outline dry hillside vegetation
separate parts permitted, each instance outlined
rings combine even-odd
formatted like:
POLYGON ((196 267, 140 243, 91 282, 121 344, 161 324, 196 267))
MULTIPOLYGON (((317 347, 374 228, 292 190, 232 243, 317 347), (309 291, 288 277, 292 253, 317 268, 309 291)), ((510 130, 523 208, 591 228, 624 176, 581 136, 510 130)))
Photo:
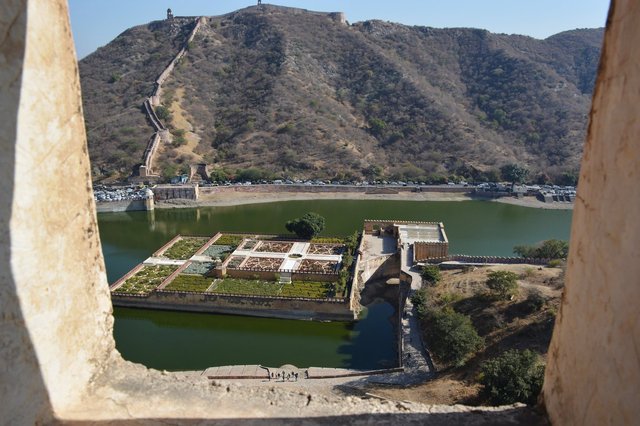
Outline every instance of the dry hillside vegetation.
POLYGON ((395 400, 408 400, 430 404, 454 404, 489 405, 488 401, 481 396, 478 377, 482 363, 501 354, 510 349, 528 349, 540 354, 545 360, 563 287, 563 274, 561 268, 542 268, 524 265, 504 265, 506 266, 480 268, 470 271, 442 271, 442 282, 428 289, 429 305, 440 307, 448 306, 458 312, 469 316, 479 335, 484 338, 484 346, 461 367, 449 368, 436 364, 439 371, 435 379, 420 385, 400 388, 382 387, 370 390, 376 394, 395 400), (518 293, 511 301, 499 301, 489 296, 490 290, 485 284, 488 273, 493 270, 507 270, 518 274, 518 293), (539 309, 530 306, 531 294, 538 294, 546 301, 539 309))
MULTIPOLYGON (((471 29, 438 29, 372 21, 348 25, 333 21, 328 15, 266 5, 262 10, 252 7, 220 17, 209 18, 189 47, 189 53, 165 84, 168 94, 163 101, 176 117, 187 117, 198 140, 192 139, 181 149, 166 146, 162 159, 163 167, 198 160, 224 167, 233 172, 253 166, 264 171, 264 176, 323 178, 383 178, 438 181, 453 175, 470 179, 495 177, 500 165, 516 162, 553 177, 578 167, 602 37, 602 29, 569 31, 543 40, 471 29)), ((156 22, 128 30, 106 46, 81 61, 80 67, 94 178, 127 176, 140 158, 151 132, 140 107, 156 79, 193 26, 192 20, 178 19, 172 23, 156 22)))

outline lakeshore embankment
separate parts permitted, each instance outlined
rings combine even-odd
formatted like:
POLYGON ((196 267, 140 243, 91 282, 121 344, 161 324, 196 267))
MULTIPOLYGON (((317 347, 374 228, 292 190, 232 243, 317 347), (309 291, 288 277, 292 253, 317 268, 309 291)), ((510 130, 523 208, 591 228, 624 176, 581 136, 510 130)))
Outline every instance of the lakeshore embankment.
POLYGON ((233 206, 239 205, 301 200, 374 200, 387 201, 391 200, 400 201, 463 201, 478 200, 498 202, 533 208, 560 210, 569 210, 573 208, 573 203, 546 203, 531 197, 519 198, 505 197, 494 199, 475 197, 466 193, 430 192, 401 192, 393 194, 380 194, 359 192, 262 192, 227 191, 223 192, 201 193, 199 200, 192 200, 176 199, 156 202, 156 208, 175 208, 233 206))

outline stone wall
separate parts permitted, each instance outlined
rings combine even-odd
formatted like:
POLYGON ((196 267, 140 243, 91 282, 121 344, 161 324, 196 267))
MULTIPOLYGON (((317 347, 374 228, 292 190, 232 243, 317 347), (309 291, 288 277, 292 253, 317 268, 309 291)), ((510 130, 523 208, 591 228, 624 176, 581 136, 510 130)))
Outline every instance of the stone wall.
POLYGON ((413 245, 413 250, 414 262, 421 262, 426 260, 430 258, 437 258, 446 257, 448 254, 448 243, 444 242, 415 242, 413 245))
POLYGON ((351 321, 355 319, 346 299, 316 299, 264 297, 240 295, 224 295, 205 293, 199 293, 164 291, 155 291, 144 297, 113 294, 112 299, 114 306, 137 307, 156 309, 215 313, 291 319, 351 321))
POLYGON ((547 411, 553 424, 589 425, 636 424, 640 415, 640 294, 640 123, 640 54, 640 3, 635 0, 617 0, 612 2, 605 36, 599 73, 596 85, 574 209, 564 292, 549 351, 543 394, 547 411))
POLYGON ((146 200, 125 200, 123 201, 99 202, 96 203, 96 208, 98 213, 116 212, 135 211, 144 211, 148 210, 148 208, 146 200))
POLYGON ((170 141, 171 137, 167 129, 157 115, 154 108, 161 105, 161 99, 162 85, 171 74, 174 68, 186 54, 188 50, 188 46, 193 40, 205 18, 196 18, 194 27, 190 33, 184 45, 168 65, 156 79, 154 91, 143 103, 147 117, 155 131, 155 132, 149 141, 143 157, 143 165, 138 172, 141 178, 152 177, 159 177, 153 168, 153 160, 157 151, 159 143, 170 141))
POLYGON ((112 332, 113 317, 97 225, 95 202, 93 198, 76 56, 72 41, 66 0, 2 0, 0 6, 0 147, 0 294, 0 424, 47 424, 77 406, 111 357, 117 357, 112 332), (29 179, 15 179, 26 175, 29 179))
POLYGON ((199 197, 199 187, 196 185, 159 185, 152 188, 155 201, 163 201, 173 199, 182 199, 197 200, 199 197))

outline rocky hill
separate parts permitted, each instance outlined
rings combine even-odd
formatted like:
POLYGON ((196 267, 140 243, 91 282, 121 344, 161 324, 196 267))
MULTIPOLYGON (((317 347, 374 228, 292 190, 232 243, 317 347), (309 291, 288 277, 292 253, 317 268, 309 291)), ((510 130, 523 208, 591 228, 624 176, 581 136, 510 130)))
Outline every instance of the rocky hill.
MULTIPOLYGON (((413 180, 437 180, 454 175, 471 179, 494 178, 499 167, 510 162, 525 165, 535 174, 553 178, 578 168, 599 57, 602 29, 583 29, 561 33, 544 40, 524 36, 496 34, 476 29, 435 29, 375 21, 347 24, 339 14, 318 13, 282 7, 267 6, 244 9, 227 15, 205 18, 186 54, 164 84, 158 114, 173 134, 173 141, 160 144, 155 167, 166 178, 193 164, 202 163, 225 169, 229 176, 248 169, 254 177, 359 178, 390 177, 413 180)), ((84 106, 94 179, 123 179, 135 172, 153 132, 141 105, 154 90, 154 81, 185 43, 195 23, 194 18, 178 18, 131 28, 80 62, 84 106)))

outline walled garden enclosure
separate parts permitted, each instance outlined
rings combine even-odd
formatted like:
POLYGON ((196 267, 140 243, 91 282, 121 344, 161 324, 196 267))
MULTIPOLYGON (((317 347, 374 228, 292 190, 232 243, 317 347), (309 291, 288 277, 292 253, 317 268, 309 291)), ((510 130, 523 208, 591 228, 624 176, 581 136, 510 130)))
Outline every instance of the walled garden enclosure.
POLYGON ((204 237, 176 236, 147 259, 111 286, 113 295, 145 297, 154 292, 163 293, 195 293, 206 295, 239 296, 347 301, 357 234, 346 239, 326 238, 308 241, 268 235, 235 234, 223 233, 210 238, 204 237))

